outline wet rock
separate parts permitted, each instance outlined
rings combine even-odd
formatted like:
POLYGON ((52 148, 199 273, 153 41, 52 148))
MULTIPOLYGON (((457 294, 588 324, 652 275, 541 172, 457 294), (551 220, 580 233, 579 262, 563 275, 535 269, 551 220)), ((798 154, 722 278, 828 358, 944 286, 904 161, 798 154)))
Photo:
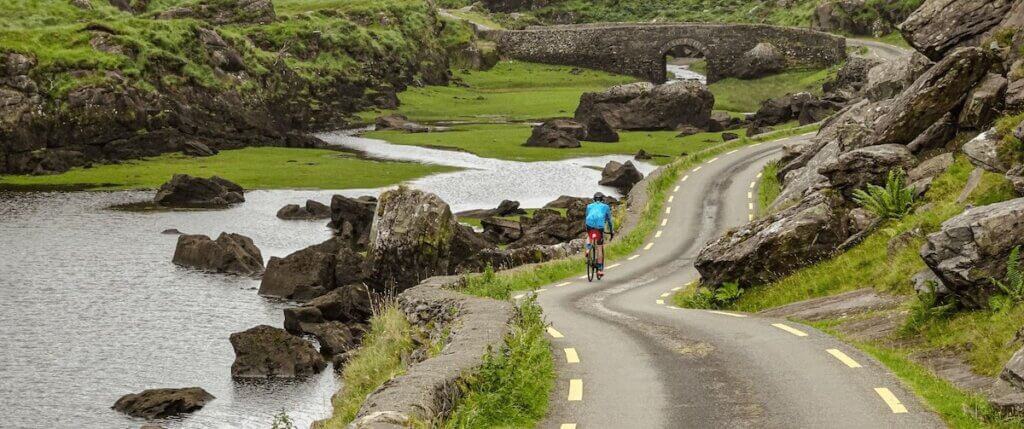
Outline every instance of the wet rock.
POLYGON ((794 271, 832 255, 838 246, 849 237, 848 222, 842 199, 833 193, 816 193, 805 198, 798 204, 730 231, 724 236, 706 245, 700 252, 695 262, 695 267, 700 273, 704 284, 715 286, 728 282, 736 282, 745 287, 769 283, 794 271))
POLYGON ((871 139, 873 144, 908 144, 916 138, 929 127, 960 104, 965 94, 985 77, 989 69, 997 60, 990 52, 976 48, 965 48, 954 51, 926 72, 901 94, 892 100, 891 110, 876 120, 873 127, 874 135, 871 139))
POLYGON ((130 416, 148 419, 157 419, 176 416, 182 414, 194 412, 202 408, 215 397, 203 389, 198 387, 172 388, 148 389, 139 393, 127 394, 118 399, 112 407, 116 411, 124 413, 130 416))
POLYGON ((1024 347, 1014 354, 1004 368, 1000 375, 1001 378, 1009 383, 1019 389, 1024 389, 1024 347))
POLYGON ((199 157, 206 157, 215 155, 219 152, 202 143, 195 141, 189 141, 183 144, 182 151, 185 155, 199 157))
POLYGON ((634 185, 644 178, 643 174, 639 172, 631 161, 627 161, 623 164, 616 161, 611 161, 602 169, 602 177, 599 183, 600 185, 613 187, 619 189, 623 194, 627 194, 634 185))
POLYGON ((918 53, 907 56, 903 56, 889 61, 883 62, 873 67, 867 72, 866 81, 862 89, 862 94, 873 102, 890 99, 901 93, 929 68, 934 65, 928 58, 918 53))
POLYGON ((980 130, 985 129, 992 125, 1001 110, 1007 86, 1007 80, 1001 75, 989 73, 967 96, 959 117, 958 124, 963 128, 980 130))
POLYGON ((730 132, 726 132, 721 135, 723 141, 727 142, 730 141, 739 139, 739 135, 735 133, 730 132))
POLYGON ((933 60, 939 60, 954 48, 976 44, 983 35, 1002 21, 1014 2, 1010 0, 927 0, 901 24, 900 29, 904 37, 913 47, 933 60))
POLYGON ((562 119, 556 119, 544 123, 533 128, 532 134, 524 145, 528 147, 567 148, 577 148, 581 146, 579 140, 587 137, 587 130, 583 125, 575 121, 562 119))
POLYGON ((348 274, 355 273, 354 278, 342 277, 342 285, 361 280, 359 265, 362 259, 341 238, 333 238, 322 243, 295 252, 283 258, 271 257, 261 283, 259 291, 260 295, 303 301, 318 297, 337 287, 336 269, 348 274), (338 267, 339 259, 347 265, 338 267))
POLYGON ((288 220, 304 220, 327 219, 331 217, 331 207, 314 200, 307 200, 304 207, 296 204, 290 204, 283 207, 277 212, 276 216, 281 219, 288 220))
POLYGON ((186 6, 173 7, 156 15, 160 19, 176 19, 195 18, 219 25, 232 24, 267 24, 273 22, 277 17, 271 0, 233 0, 227 1, 201 0, 186 6))
POLYGON ((679 81, 656 86, 645 82, 615 86, 603 92, 583 93, 574 118, 581 123, 589 123, 593 117, 602 117, 613 129, 638 130, 675 130, 685 126, 691 126, 701 129, 707 129, 714 98, 705 85, 694 81, 679 81))
POLYGON ((620 138, 619 134, 613 129, 603 117, 599 116, 591 116, 586 123, 586 138, 582 140, 593 142, 608 142, 606 143, 618 142, 620 138))
POLYGON ((350 198, 340 195, 333 195, 331 203, 331 220, 328 226, 334 230, 337 236, 355 245, 359 248, 363 248, 369 243, 369 236, 377 204, 376 199, 371 197, 350 198))
POLYGON ((999 149, 1001 142, 996 136, 994 130, 990 130, 981 134, 964 144, 961 150, 975 166, 979 167, 992 172, 1001 173, 1005 173, 1009 168, 1005 161, 999 156, 999 149))
POLYGON ((929 235, 925 244, 920 251, 921 257, 932 271, 938 276, 963 305, 973 308, 987 307, 988 299, 996 290, 990 279, 1003 279, 1006 274, 1006 262, 1012 248, 1024 241, 1024 199, 1015 199, 999 203, 969 209, 943 223, 939 232, 929 235))
POLYGON ((265 325, 259 325, 248 330, 231 334, 230 341, 235 353, 235 359, 230 370, 234 378, 294 378, 320 373, 326 366, 324 359, 310 343, 281 329, 265 325))
POLYGON ((221 233, 216 240, 212 240, 206 235, 183 235, 179 236, 172 262, 177 265, 209 271, 245 275, 258 275, 264 271, 263 259, 260 251, 250 238, 237 234, 221 233))
POLYGON ((947 113, 923 132, 906 146, 915 154, 925 151, 944 147, 954 138, 958 130, 952 113, 947 113))
POLYGON ((374 295, 365 285, 357 283, 341 286, 329 293, 309 301, 306 305, 318 309, 325 321, 335 321, 350 324, 356 324, 368 321, 373 313, 372 303, 374 295))
POLYGON ((852 196, 854 190, 863 188, 868 184, 882 185, 890 171, 896 169, 908 170, 916 165, 917 160, 904 145, 880 145, 857 149, 840 155, 834 160, 824 165, 819 169, 819 173, 827 177, 832 186, 843 193, 848 198, 852 196))
POLYGON ((351 329, 346 324, 339 322, 326 322, 310 326, 306 328, 306 332, 316 338, 320 346, 320 353, 327 358, 338 354, 343 354, 356 348, 356 344, 355 337, 351 329))
POLYGON ((772 43, 761 42, 741 56, 738 61, 737 76, 743 79, 753 79, 776 73, 784 69, 786 65, 786 60, 783 54, 772 43))
POLYGON ((183 174, 175 174, 170 181, 163 184, 159 189, 154 199, 157 204, 167 207, 192 208, 225 208, 232 204, 244 202, 244 190, 236 184, 225 179, 215 176, 206 179, 183 174))

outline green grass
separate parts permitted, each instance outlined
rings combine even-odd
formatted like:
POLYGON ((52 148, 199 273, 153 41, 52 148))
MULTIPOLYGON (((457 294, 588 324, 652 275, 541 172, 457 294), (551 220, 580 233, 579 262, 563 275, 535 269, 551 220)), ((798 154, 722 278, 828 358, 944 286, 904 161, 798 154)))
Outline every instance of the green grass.
POLYGON ((823 83, 832 77, 838 71, 838 67, 816 70, 792 70, 761 78, 748 80, 733 78, 727 78, 711 84, 709 88, 715 96, 715 109, 733 112, 754 112, 758 110, 762 101, 773 98, 777 98, 790 93, 803 92, 808 92, 821 95, 823 83))
POLYGON ((531 299, 518 307, 516 318, 502 348, 485 356, 484 362, 479 371, 467 380, 465 395, 458 401, 452 414, 442 426, 446 428, 470 429, 475 428, 523 428, 534 427, 546 415, 549 394, 554 386, 555 372, 550 345, 545 335, 546 324, 543 319, 541 307, 531 299))
MULTIPOLYGON (((531 128, 525 124, 481 124, 475 125, 456 126, 451 132, 413 134, 396 131, 378 131, 367 133, 367 137, 379 139, 398 144, 450 148, 470 152, 482 157, 521 161, 545 161, 614 154, 636 154, 641 148, 651 155, 663 155, 667 157, 656 157, 649 162, 661 165, 666 164, 682 153, 691 153, 722 143, 721 133, 701 133, 684 137, 677 137, 678 131, 620 132, 620 142, 612 143, 581 142, 581 148, 566 149, 527 147, 522 146, 530 136, 531 128)), ((745 130, 733 130, 737 134, 744 136, 745 130)), ((786 129, 797 125, 792 123, 779 128, 786 129)))
POLYGON ((354 419, 367 396, 385 382, 405 372, 407 364, 402 357, 412 352, 415 347, 413 339, 415 331, 404 315, 397 307, 387 306, 370 320, 370 331, 364 338, 354 357, 346 364, 342 374, 342 389, 333 399, 334 412, 332 417, 324 421, 319 429, 341 429, 354 419))
MULTIPOLYGON (((648 183, 649 200, 643 210, 640 220, 634 229, 606 246, 606 260, 613 261, 628 256, 643 244, 647 238, 657 227, 660 213, 669 189, 676 184, 680 173, 718 155, 756 142, 772 140, 817 130, 816 124, 772 133, 753 139, 743 138, 718 145, 676 160, 666 166, 666 170, 656 179, 648 183)), ((527 268, 492 274, 488 273, 469 277, 463 292, 479 296, 484 296, 500 299, 509 299, 510 291, 532 289, 582 273, 584 268, 582 256, 577 256, 534 265, 527 268)))
MULTIPOLYGON (((399 94, 401 106, 395 111, 417 121, 428 121, 456 120, 480 122, 509 121, 521 121, 572 116, 582 93, 590 91, 602 91, 610 86, 635 81, 631 78, 591 70, 579 69, 577 74, 572 73, 573 67, 546 65, 513 61, 503 61, 487 72, 455 72, 455 76, 469 86, 430 86, 419 88, 411 88, 399 94)), ((365 112, 361 115, 366 119, 371 119, 385 112, 365 112)))
POLYGON ((758 185, 757 191, 758 201, 758 213, 763 216, 768 213, 768 208, 775 200, 781 192, 782 188, 781 184, 778 178, 778 161, 771 161, 766 165, 762 171, 761 179, 758 185))
POLYGON ((447 11, 454 16, 470 22, 483 25, 493 29, 501 29, 504 27, 499 23, 490 18, 491 17, 486 14, 474 11, 465 11, 456 9, 452 9, 447 11))
POLYGON ((0 188, 87 188, 101 190, 124 189, 155 189, 177 172, 205 177, 217 175, 233 181, 247 189, 311 188, 325 189, 373 188, 391 185, 430 174, 453 170, 445 167, 412 163, 371 161, 358 159, 349 154, 330 150, 265 147, 254 147, 235 150, 225 150, 212 157, 197 158, 176 154, 163 155, 155 158, 95 166, 91 168, 76 168, 61 174, 40 176, 22 175, 0 176, 0 188))

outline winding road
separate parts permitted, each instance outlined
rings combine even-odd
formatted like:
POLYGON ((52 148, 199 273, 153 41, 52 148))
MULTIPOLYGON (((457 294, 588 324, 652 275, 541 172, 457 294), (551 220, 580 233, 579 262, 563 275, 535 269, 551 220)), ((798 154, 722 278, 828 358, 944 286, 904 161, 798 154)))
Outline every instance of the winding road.
POLYGON ((585 277, 547 286, 536 291, 549 323, 558 376, 547 419, 540 427, 558 429, 733 427, 782 428, 891 428, 944 427, 943 423, 877 361, 815 329, 795 323, 747 314, 682 309, 672 306, 670 294, 699 278, 691 262, 704 244, 732 227, 744 224, 753 216, 755 190, 763 165, 780 154, 783 143, 811 138, 807 135, 749 146, 724 154, 685 173, 666 204, 659 230, 634 256, 609 264, 605 280, 588 284, 585 277))

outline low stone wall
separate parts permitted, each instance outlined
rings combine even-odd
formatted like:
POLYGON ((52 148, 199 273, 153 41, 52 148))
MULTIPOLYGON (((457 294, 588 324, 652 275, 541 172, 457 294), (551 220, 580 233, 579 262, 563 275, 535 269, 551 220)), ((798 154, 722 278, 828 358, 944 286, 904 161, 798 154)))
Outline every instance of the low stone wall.
POLYGON ((514 59, 552 64, 579 66, 633 76, 661 84, 666 79, 665 56, 674 48, 685 47, 702 53, 708 64, 708 82, 739 75, 743 55, 759 43, 766 42, 774 45, 783 56, 788 67, 825 67, 840 63, 846 58, 845 38, 806 29, 749 24, 699 24, 695 23, 629 24, 594 24, 535 27, 517 31, 503 31, 497 34, 499 49, 504 56, 514 59))
POLYGON ((349 428, 404 428, 410 420, 431 421, 450 413, 461 393, 460 383, 482 364, 484 355, 490 350, 500 347, 510 328, 510 323, 515 314, 512 302, 469 296, 451 289, 463 281, 461 277, 433 277, 401 293, 398 297, 399 305, 411 323, 424 327, 430 324, 449 328, 449 341, 439 355, 411 365, 406 373, 391 380, 369 395, 349 428))

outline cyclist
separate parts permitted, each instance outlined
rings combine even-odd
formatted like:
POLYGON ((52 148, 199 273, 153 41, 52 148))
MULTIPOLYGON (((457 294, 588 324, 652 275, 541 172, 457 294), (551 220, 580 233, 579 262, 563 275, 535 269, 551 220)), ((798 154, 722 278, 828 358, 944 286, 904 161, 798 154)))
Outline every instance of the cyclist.
MULTIPOLYGON (((604 254, 603 250, 604 240, 604 230, 607 224, 609 233, 614 237, 614 231, 610 206, 604 202, 605 198, 604 193, 598 192, 594 195, 593 202, 588 205, 586 209, 585 223, 589 240, 594 246, 597 252, 597 273, 599 277, 603 276, 604 264, 604 254)), ((591 251, 588 246, 587 252, 591 251)))

